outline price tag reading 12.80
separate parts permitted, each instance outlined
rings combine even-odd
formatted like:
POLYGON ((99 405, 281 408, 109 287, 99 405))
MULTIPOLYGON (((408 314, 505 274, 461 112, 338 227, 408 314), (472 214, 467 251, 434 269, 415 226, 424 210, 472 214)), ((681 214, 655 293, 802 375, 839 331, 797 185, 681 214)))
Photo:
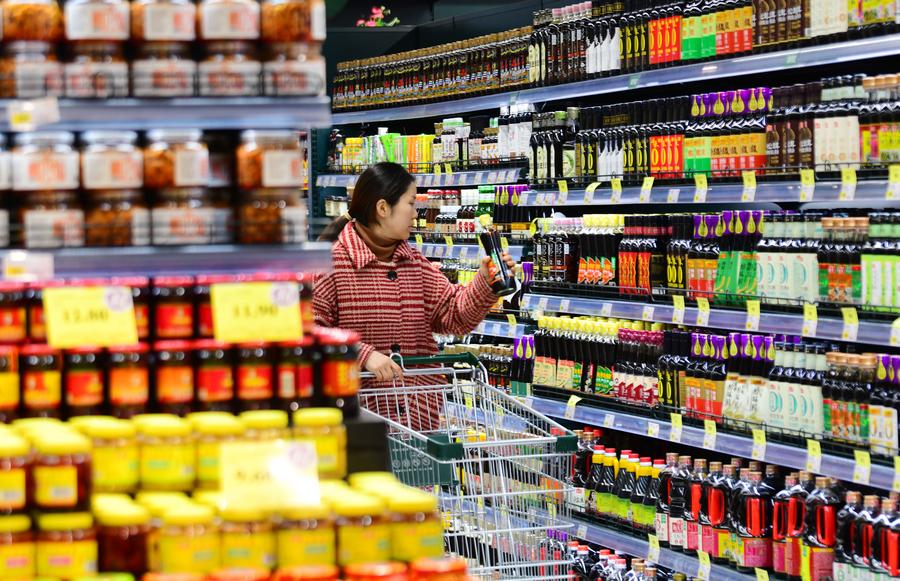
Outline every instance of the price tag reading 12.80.
POLYGON ((215 284, 211 286, 211 303, 213 314, 214 335, 217 340, 232 343, 255 341, 269 341, 273 342, 294 340, 302 338, 302 328, 300 314, 298 284, 291 282, 248 282, 215 284))
POLYGON ((43 300, 49 344, 57 348, 67 348, 85 345, 104 346, 137 344, 138 340, 137 327, 131 291, 128 287, 112 286, 46 288, 43 294, 43 300))

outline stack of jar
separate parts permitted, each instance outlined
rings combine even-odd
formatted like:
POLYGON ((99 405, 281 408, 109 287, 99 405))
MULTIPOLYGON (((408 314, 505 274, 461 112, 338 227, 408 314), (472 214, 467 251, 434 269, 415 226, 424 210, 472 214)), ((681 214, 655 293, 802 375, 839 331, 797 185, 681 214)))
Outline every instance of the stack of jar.
POLYGON ((199 6, 188 0, 79 0, 66 2, 64 15, 56 0, 5 0, 2 4, 3 19, 2 36, 6 42, 0 64, 0 98, 30 98, 48 95, 75 98, 154 97, 289 95, 323 94, 325 86, 325 66, 319 50, 325 37, 325 8, 323 0, 263 0, 261 4, 256 0, 203 0, 199 6), (57 59, 57 43, 64 40, 71 47, 69 61, 63 66, 57 59), (132 46, 131 92, 125 51, 130 39, 132 46), (261 54, 256 50, 259 40, 263 41, 261 54), (199 64, 194 59, 195 54, 203 55, 199 64))

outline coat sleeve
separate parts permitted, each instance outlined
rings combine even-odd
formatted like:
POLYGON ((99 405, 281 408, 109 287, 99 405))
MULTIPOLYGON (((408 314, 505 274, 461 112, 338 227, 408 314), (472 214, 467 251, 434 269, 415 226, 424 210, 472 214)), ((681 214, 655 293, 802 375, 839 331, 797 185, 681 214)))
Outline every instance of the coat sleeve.
MULTIPOLYGON (((325 327, 339 327, 339 319, 337 301, 337 289, 333 272, 317 278, 314 285, 314 312, 316 324, 325 327)), ((365 365, 371 353, 375 351, 374 347, 366 343, 360 342, 358 361, 361 369, 365 369, 365 365)))
POLYGON ((480 272, 474 278, 470 284, 465 286, 451 284, 438 268, 423 257, 422 261, 423 275, 427 298, 426 307, 430 307, 430 323, 432 332, 443 334, 464 335, 475 329, 498 299, 480 272))

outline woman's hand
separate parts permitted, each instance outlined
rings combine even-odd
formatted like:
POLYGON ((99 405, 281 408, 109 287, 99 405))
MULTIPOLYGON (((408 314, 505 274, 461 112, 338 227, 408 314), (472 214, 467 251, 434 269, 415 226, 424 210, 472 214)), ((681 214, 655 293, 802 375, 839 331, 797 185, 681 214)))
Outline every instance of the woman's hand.
POLYGON ((365 364, 365 370, 373 373, 378 381, 393 381, 402 378, 402 368, 391 358, 379 352, 373 351, 369 356, 365 364))
MULTIPOLYGON (((493 282, 498 273, 497 265, 494 265, 491 257, 484 257, 479 271, 489 285, 493 282)), ((501 258, 506 264, 511 277, 515 277, 515 273, 517 267, 516 263, 510 255, 506 252, 501 252, 501 258)))

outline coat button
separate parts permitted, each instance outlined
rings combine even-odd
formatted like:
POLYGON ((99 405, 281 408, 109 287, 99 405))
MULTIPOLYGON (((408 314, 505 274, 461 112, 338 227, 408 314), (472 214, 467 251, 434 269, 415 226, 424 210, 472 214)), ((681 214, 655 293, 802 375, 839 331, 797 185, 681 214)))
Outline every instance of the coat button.
POLYGON ((391 353, 399 353, 401 349, 401 348, 400 344, 396 343, 395 343, 390 346, 391 353))
POLYGON ((396 271, 390 270, 387 275, 388 280, 392 281, 396 280, 398 276, 396 271))

